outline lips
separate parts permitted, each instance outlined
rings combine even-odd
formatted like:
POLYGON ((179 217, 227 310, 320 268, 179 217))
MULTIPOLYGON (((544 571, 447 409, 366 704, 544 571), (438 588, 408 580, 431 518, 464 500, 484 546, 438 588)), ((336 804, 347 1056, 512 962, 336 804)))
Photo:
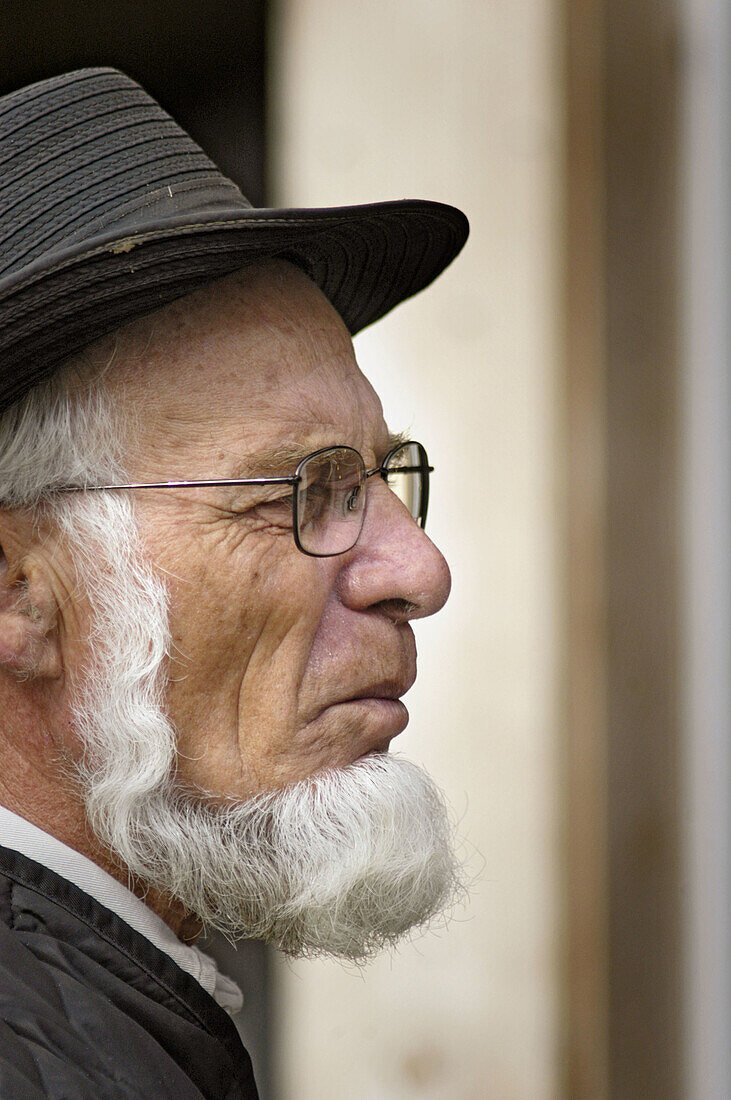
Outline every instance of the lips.
POLYGON ((376 683, 370 684, 337 701, 345 702, 369 699, 398 700, 410 689, 416 676, 404 677, 379 681, 376 683))
POLYGON ((317 718, 332 708, 361 702, 365 703, 369 701, 385 704, 393 703, 401 712, 406 713, 406 708, 399 700, 412 686, 416 677, 415 666, 412 670, 405 670, 397 675, 355 685, 344 689, 341 685, 332 695, 319 705, 313 717, 317 718))

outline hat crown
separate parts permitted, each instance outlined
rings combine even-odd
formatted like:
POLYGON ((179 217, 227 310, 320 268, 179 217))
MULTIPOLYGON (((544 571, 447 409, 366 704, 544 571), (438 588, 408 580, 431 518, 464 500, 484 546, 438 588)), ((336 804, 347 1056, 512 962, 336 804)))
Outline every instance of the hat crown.
POLYGON ((111 68, 85 69, 37 83, 0 99, 0 277, 12 275, 50 252, 94 239, 111 231, 122 234, 151 221, 159 222, 195 210, 250 209, 250 204, 195 143, 145 91, 127 76, 111 68))
POLYGON ((0 413, 71 356, 107 333, 254 262, 278 255, 300 266, 330 300, 352 334, 382 316, 396 304, 429 284, 459 252, 469 232, 466 217, 453 207, 417 199, 349 207, 302 209, 255 209, 192 140, 142 88, 116 69, 94 68, 55 77, 0 98, 0 413))

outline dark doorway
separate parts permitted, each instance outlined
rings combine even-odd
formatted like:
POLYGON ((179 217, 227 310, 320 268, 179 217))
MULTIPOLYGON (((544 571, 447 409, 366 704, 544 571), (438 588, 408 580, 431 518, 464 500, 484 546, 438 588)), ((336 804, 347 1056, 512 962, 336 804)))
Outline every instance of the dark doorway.
POLYGON ((88 66, 112 66, 123 70, 146 88, 241 188, 254 205, 266 205, 265 100, 266 0, 119 0, 94 3, 82 0, 0 0, 0 94, 62 72, 88 66))

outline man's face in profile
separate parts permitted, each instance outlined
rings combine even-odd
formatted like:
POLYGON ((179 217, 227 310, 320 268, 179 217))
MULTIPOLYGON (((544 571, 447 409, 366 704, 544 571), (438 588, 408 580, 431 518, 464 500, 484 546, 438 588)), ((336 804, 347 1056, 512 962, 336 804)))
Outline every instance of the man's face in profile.
MULTIPOLYGON (((261 935, 294 952, 327 951, 359 958, 433 914, 454 890, 454 868, 443 810, 427 776, 385 753, 409 718, 400 697, 414 682, 417 660, 410 620, 439 610, 449 594, 449 573, 444 559, 384 481, 370 478, 363 528, 354 548, 332 557, 309 557, 294 545, 288 485, 176 488, 135 494, 139 547, 124 560, 79 577, 90 593, 91 632, 69 633, 66 658, 81 737, 92 746, 83 763, 91 824, 136 878, 176 897, 205 920, 236 934, 261 935), (130 624, 149 614, 147 629, 130 629, 130 624)), ((105 382, 119 422, 126 427, 125 468, 131 482, 291 475, 302 457, 325 446, 346 445, 359 451, 369 469, 378 465, 393 446, 376 393, 357 367, 349 335, 325 297, 301 272, 287 264, 273 262, 248 269, 129 327, 93 353, 116 361, 105 382)))
MULTIPOLYGON (((179 737, 179 777, 222 796, 249 796, 300 780, 324 768, 342 767, 370 752, 384 751, 409 720, 400 696, 412 686, 417 670, 411 619, 435 613, 447 599, 450 578, 444 559, 380 478, 369 479, 366 520, 357 545, 344 555, 312 558, 298 551, 291 532, 291 485, 219 487, 137 494, 143 542, 170 590, 172 643, 166 708, 179 737)), ((359 450, 369 468, 379 464, 392 445, 380 402, 356 363, 349 334, 321 292, 294 267, 271 263, 198 295, 194 303, 171 308, 170 322, 144 334, 134 370, 118 375, 126 408, 145 411, 130 463, 133 481, 292 474, 301 456, 341 442, 359 450)))

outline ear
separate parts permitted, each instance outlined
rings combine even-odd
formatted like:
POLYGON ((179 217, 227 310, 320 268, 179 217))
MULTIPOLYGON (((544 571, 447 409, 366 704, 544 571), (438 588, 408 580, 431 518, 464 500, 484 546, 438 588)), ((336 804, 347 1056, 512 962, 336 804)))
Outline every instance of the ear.
POLYGON ((0 668, 16 679, 26 680, 43 678, 56 679, 61 676, 62 666, 58 635, 58 607, 51 588, 39 563, 30 559, 13 566, 0 546, 0 668))

